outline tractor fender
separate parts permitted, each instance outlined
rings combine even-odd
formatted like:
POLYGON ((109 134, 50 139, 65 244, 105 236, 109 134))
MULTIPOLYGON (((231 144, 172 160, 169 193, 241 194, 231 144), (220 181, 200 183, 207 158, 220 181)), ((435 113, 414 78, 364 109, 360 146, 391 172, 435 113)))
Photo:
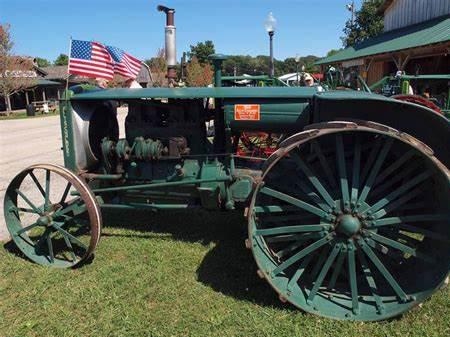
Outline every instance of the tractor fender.
POLYGON ((319 123, 331 121, 354 120, 361 120, 374 122, 385 125, 406 133, 416 138, 431 148, 437 158, 450 169, 450 121, 441 114, 423 106, 408 102, 396 100, 379 95, 360 92, 348 92, 330 91, 314 95, 311 119, 311 123, 319 123))

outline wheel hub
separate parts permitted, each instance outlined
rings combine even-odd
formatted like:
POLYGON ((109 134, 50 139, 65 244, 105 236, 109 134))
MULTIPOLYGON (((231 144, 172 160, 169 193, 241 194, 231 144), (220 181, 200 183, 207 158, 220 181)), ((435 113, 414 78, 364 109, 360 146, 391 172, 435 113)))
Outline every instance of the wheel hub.
POLYGON ((52 218, 48 215, 43 215, 38 218, 37 223, 42 226, 45 226, 50 227, 52 222, 52 218))
POLYGON ((355 216, 351 214, 343 214, 337 221, 337 226, 336 228, 337 232, 338 232, 350 237, 356 234, 360 231, 361 227, 361 223, 359 219, 355 216))

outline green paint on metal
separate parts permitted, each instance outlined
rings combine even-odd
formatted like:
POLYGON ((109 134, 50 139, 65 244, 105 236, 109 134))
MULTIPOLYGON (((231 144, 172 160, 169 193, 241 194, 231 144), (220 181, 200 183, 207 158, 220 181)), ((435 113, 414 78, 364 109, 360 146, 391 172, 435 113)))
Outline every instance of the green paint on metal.
POLYGON ((358 218, 350 214, 344 214, 338 221, 337 227, 337 231, 342 233, 348 236, 352 236, 359 232, 359 231, 361 227, 361 223, 358 218))
POLYGON ((320 232, 324 230, 328 229, 332 226, 330 225, 297 225, 299 226, 294 226, 278 227, 266 229, 260 229, 255 231, 255 235, 260 235, 264 236, 269 235, 286 234, 290 233, 311 232, 320 232))
POLYGON ((324 211, 310 204, 281 192, 275 190, 267 187, 263 187, 260 191, 262 193, 273 197, 291 204, 307 211, 313 214, 315 214, 321 217, 325 217, 328 215, 324 211))
POLYGON ((220 88, 153 88, 131 89, 111 89, 75 94, 70 100, 123 100, 146 99, 151 98, 158 99, 162 98, 183 99, 212 98, 276 98, 280 99, 291 98, 311 98, 318 90, 312 87, 265 87, 261 88, 251 87, 243 87, 239 88, 233 87, 222 87, 220 88))
MULTIPOLYGON (((75 143, 74 136, 73 111, 69 100, 60 100, 60 120, 62 136, 63 153, 64 161, 64 166, 72 170, 73 171, 77 171, 76 164, 76 159, 74 141, 75 143)), ((70 91, 64 93, 66 97, 70 97, 74 94, 70 91)))

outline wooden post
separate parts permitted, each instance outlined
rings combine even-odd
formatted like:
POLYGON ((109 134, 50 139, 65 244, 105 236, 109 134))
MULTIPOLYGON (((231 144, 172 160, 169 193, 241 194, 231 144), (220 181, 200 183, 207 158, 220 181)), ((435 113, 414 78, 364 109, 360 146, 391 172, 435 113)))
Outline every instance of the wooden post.
POLYGON ((29 105, 30 104, 29 101, 28 91, 26 89, 25 93, 26 105, 29 105))
POLYGON ((42 88, 42 93, 43 101, 45 102, 46 101, 45 88, 46 87, 42 88))

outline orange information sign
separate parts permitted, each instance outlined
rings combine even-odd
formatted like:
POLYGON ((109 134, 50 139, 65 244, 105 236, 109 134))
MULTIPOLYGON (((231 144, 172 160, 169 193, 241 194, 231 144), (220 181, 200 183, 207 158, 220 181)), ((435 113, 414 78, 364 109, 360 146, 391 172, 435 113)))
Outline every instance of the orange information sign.
POLYGON ((260 105, 258 104, 236 104, 234 107, 234 119, 236 120, 259 121, 260 119, 260 105))

